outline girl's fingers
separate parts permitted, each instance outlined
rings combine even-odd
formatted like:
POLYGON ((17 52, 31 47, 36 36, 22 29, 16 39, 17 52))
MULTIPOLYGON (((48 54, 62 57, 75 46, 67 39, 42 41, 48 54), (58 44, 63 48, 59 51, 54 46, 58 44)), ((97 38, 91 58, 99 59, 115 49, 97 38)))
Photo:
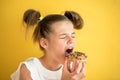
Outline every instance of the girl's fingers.
POLYGON ((82 64, 81 74, 82 72, 86 77, 86 63, 84 61, 82 64))
POLYGON ((75 61, 70 61, 68 65, 68 68, 70 72, 73 72, 75 69, 75 61))
POLYGON ((82 68, 82 62, 79 60, 77 60, 76 65, 76 72, 79 73, 80 73, 80 72, 82 68))
POLYGON ((74 72, 73 70, 72 75, 74 75, 79 74, 82 68, 82 62, 78 60, 75 61, 74 72))
POLYGON ((79 79, 81 79, 85 77, 86 75, 86 63, 84 62, 82 62, 82 68, 79 74, 79 79))
POLYGON ((67 58, 66 58, 64 63, 63 70, 63 71, 67 71, 68 67, 67 69, 68 65, 67 66, 68 63, 67 58))
POLYGON ((76 60, 72 62, 72 66, 70 63, 70 60, 69 62, 67 58, 66 58, 64 63, 62 75, 62 80, 79 80, 77 79, 81 80, 84 76, 85 78, 85 69, 86 65, 85 62, 79 61, 81 60, 76 60), (70 68, 71 66, 71 70, 70 72, 70 68))

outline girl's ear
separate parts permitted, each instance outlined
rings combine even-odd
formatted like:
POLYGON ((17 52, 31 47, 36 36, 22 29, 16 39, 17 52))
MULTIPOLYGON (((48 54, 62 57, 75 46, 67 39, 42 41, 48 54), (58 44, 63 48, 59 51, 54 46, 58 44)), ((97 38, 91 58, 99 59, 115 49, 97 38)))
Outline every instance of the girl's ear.
POLYGON ((42 46, 45 50, 48 46, 48 44, 47 39, 43 38, 41 38, 40 41, 41 48, 42 46))

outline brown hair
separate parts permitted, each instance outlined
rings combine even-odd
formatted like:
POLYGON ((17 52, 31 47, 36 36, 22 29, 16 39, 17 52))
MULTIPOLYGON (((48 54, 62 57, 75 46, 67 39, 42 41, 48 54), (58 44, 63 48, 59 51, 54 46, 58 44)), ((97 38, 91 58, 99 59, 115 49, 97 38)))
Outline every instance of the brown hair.
MULTIPOLYGON (((81 29, 83 26, 83 20, 79 14, 73 11, 65 11, 64 15, 56 14, 51 14, 46 16, 41 20, 39 20, 41 16, 40 12, 33 9, 27 9, 29 10, 25 11, 23 18, 23 20, 27 25, 26 30, 30 29, 29 28, 29 27, 34 26, 36 26, 33 34, 33 41, 35 42, 39 42, 40 38, 44 37, 42 38, 48 38, 49 33, 53 31, 52 30, 50 26, 52 26, 50 25, 58 21, 71 21, 73 24, 75 29, 81 29)), ((41 49, 44 49, 41 47, 40 45, 41 49)))

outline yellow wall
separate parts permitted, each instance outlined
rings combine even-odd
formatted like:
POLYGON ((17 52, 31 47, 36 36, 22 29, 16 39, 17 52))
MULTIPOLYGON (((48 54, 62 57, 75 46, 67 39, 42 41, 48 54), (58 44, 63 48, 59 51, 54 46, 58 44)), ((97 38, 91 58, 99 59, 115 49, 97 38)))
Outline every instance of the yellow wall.
POLYGON ((46 15, 50 13, 61 13, 66 10, 74 10, 80 13, 84 19, 85 23, 84 28, 80 31, 76 31, 77 40, 78 44, 77 43, 76 49, 84 52, 88 55, 87 68, 87 77, 83 80, 120 80, 120 68, 119 70, 120 64, 120 57, 119 59, 120 53, 120 24, 120 0, 0 0, 0 80, 10 80, 10 74, 17 68, 19 63, 29 57, 34 56, 41 56, 41 50, 40 52, 37 44, 33 44, 32 41, 31 34, 32 36, 32 31, 31 29, 27 40, 25 40, 24 35, 25 30, 22 24, 22 16, 24 11, 29 8, 33 8, 38 10, 41 11, 42 15, 46 15))

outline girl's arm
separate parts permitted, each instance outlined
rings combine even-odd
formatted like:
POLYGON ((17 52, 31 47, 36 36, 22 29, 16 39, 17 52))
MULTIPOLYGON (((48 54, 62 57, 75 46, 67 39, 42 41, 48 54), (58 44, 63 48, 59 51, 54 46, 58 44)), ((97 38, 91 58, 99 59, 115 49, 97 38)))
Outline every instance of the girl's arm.
POLYGON ((25 64, 22 64, 20 70, 20 80, 32 80, 31 75, 30 77, 30 72, 27 68, 25 64))

